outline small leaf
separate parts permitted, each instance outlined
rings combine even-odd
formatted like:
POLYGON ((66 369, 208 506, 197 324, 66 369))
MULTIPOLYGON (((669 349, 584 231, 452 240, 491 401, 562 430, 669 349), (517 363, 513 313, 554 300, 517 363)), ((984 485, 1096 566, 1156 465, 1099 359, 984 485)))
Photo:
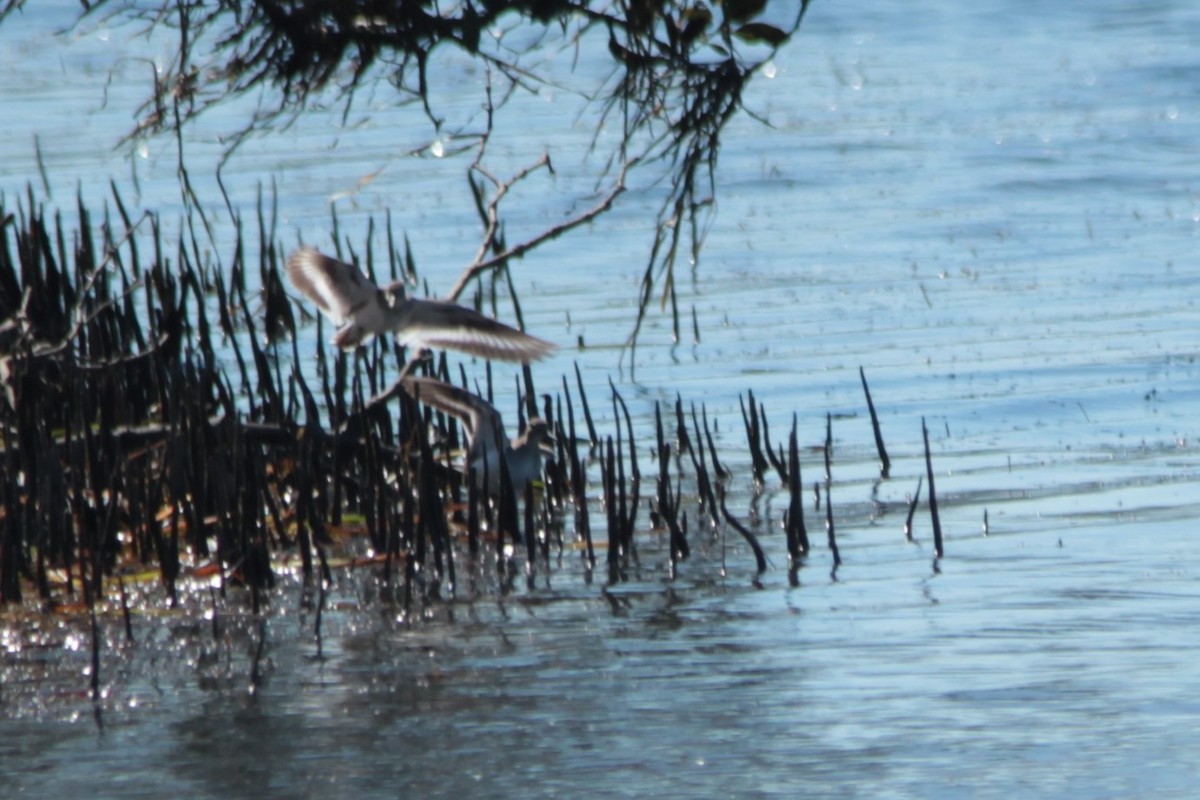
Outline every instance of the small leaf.
POLYGON ((766 6, 767 0, 724 0, 725 18, 731 22, 741 22, 752 18, 760 14, 766 6))
POLYGON ((749 23, 742 26, 733 33, 744 41, 752 43, 764 42, 776 47, 786 42, 790 35, 777 27, 763 23, 749 23))
POLYGON ((703 34, 712 21, 712 12, 702 4, 696 7, 686 10, 681 16, 681 22, 680 39, 686 43, 690 43, 703 34))

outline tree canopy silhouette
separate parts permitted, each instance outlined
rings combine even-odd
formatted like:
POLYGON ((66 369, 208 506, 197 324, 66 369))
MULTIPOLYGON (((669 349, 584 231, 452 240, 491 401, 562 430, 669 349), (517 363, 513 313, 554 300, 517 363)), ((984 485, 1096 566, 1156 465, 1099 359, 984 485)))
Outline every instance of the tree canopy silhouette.
MULTIPOLYGON (((437 130, 444 124, 430 98, 429 59, 437 48, 455 48, 487 68, 487 129, 476 137, 476 156, 467 174, 487 233, 475 263, 463 275, 472 277, 505 265, 508 259, 566 231, 573 225, 557 225, 532 241, 507 247, 500 232, 498 201, 508 187, 480 166, 492 127, 503 124, 502 107, 516 92, 533 91, 551 81, 551 63, 559 57, 573 66, 582 50, 606 48, 614 70, 598 79, 587 100, 599 105, 600 127, 617 126, 621 134, 611 152, 599 153, 611 189, 580 223, 610 208, 630 168, 661 170, 656 175, 669 189, 660 207, 639 293, 639 313, 629 342, 635 343, 644 315, 656 298, 672 311, 676 340, 680 331, 673 269, 681 250, 696 262, 715 191, 715 168, 725 125, 741 109, 746 83, 799 28, 810 0, 358 0, 82 0, 85 18, 103 15, 171 29, 179 40, 171 62, 158 72, 132 136, 179 132, 209 107, 254 90, 271 99, 232 140, 231 149, 246 136, 304 111, 318 97, 336 96, 348 115, 358 90, 385 81, 420 108, 437 130)), ((0 19, 23 6, 23 0, 0 2, 0 19)))

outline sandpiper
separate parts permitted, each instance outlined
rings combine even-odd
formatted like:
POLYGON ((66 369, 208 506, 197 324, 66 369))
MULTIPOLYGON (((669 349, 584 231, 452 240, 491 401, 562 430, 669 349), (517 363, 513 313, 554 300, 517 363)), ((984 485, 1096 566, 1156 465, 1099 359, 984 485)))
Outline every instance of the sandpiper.
POLYGON ((406 298, 403 282, 394 282, 381 289, 355 267, 327 256, 310 247, 302 247, 291 254, 287 263, 287 272, 293 285, 316 304, 326 315, 341 326, 331 341, 338 347, 350 349, 374 335, 393 332, 402 344, 419 349, 454 349, 489 359, 527 363, 541 358, 555 348, 554 344, 521 331, 452 302, 406 298))
POLYGON ((486 471, 488 491, 498 493, 500 485, 500 456, 504 457, 514 490, 520 495, 529 482, 541 475, 544 453, 552 453, 551 444, 553 440, 548 424, 540 418, 532 418, 523 434, 510 441, 506 436, 503 421, 498 411, 481 397, 459 387, 435 379, 409 376, 401 381, 405 391, 418 400, 461 420, 469 442, 466 461, 476 472, 477 485, 482 485, 486 471))

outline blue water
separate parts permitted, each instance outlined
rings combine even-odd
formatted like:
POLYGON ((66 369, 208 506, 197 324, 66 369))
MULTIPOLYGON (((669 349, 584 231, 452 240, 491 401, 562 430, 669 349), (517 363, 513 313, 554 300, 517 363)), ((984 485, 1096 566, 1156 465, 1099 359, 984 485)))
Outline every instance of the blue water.
MULTIPOLYGON (((0 733, 0 794, 159 796, 166 785, 196 797, 373 795, 500 796, 1192 797, 1197 781, 1198 600, 1197 304, 1197 80, 1200 7, 1185 3, 1059 3, 1031 14, 1027 3, 843 3, 815 2, 803 30, 746 98, 769 127, 744 117, 730 127, 720 164, 718 206, 699 267, 679 273, 687 336, 674 344, 665 315, 648 319, 632 376, 619 348, 629 334, 657 196, 645 176, 607 218, 522 260, 514 274, 529 329, 568 345, 534 371, 545 387, 579 363, 596 411, 611 376, 629 403, 636 431, 650 441, 654 400, 702 401, 719 425, 718 445, 734 472, 730 509, 756 525, 775 567, 752 587, 753 560, 732 530, 711 539, 692 531, 699 552, 670 583, 658 534, 641 532, 642 571, 614 588, 584 581, 577 552, 509 597, 469 594, 415 622, 381 599, 362 574, 343 573, 324 621, 321 658, 299 588, 285 580, 269 614, 264 685, 248 692, 258 626, 237 596, 221 607, 226 633, 215 643, 204 619, 162 611, 135 618, 136 646, 122 645, 119 618, 106 618, 104 731, 98 732, 86 694, 87 640, 82 623, 4 612, 0 733), (773 481, 755 503, 737 400, 750 387, 764 404, 777 442, 796 413, 803 446, 823 443, 827 413, 834 415, 834 499, 843 564, 834 575, 819 515, 808 517, 817 552, 789 586, 779 522, 787 497, 773 481), (915 546, 901 535, 906 499, 923 473, 921 419, 929 426, 947 553, 934 570, 927 514, 918 513, 915 546), (857 371, 866 369, 894 468, 881 484, 857 371), (701 341, 689 335, 694 305, 701 341)), ((435 134, 378 91, 343 129, 339 109, 311 112, 290 129, 250 141, 225 167, 233 203, 249 218, 260 187, 277 187, 283 242, 329 244, 331 202, 347 239, 357 242, 389 209, 435 292, 447 288, 474 254, 478 233, 460 160, 408 154, 435 134)), ((117 151, 150 67, 126 54, 127 32, 91 28, 50 36, 69 12, 42 4, 0 27, 0 94, 8 130, 0 155, 0 190, 13 199, 39 178, 32 144, 36 133, 56 202, 70 212, 76 191, 101 204, 110 179, 173 226, 182 212, 171 140, 154 139, 117 151)), ((579 155, 593 134, 570 94, 518 100, 523 125, 494 143, 495 170, 505 175, 549 148, 559 176, 534 176, 513 199, 510 242, 589 204, 598 166, 579 155)), ((188 135, 189 167, 224 248, 234 231, 211 171, 245 104, 208 118, 188 135)), ((477 115, 479 75, 460 71, 439 98, 455 121, 477 115)), ((820 477, 818 455, 805 450, 806 481, 820 477)), ((139 39, 137 54, 167 51, 139 39)))

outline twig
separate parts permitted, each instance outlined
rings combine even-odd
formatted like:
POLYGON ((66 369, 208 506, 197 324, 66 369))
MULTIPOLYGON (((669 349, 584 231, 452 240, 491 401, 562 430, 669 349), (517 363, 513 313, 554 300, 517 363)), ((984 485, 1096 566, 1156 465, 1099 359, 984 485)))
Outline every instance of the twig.
POLYGON ((535 163, 519 171, 507 181, 501 182, 479 163, 472 164, 471 169, 491 181, 496 188, 495 192, 485 209, 481 209, 485 224, 484 238, 472 263, 477 264, 482 262, 497 243, 496 236, 500 228, 499 204, 512 187, 538 169, 544 167, 553 174, 554 170, 548 153, 544 153, 535 163))
POLYGON ((597 204, 584 212, 564 222, 549 228, 530 239, 483 260, 477 260, 467 267, 447 295, 447 299, 456 300, 466 288, 469 283, 481 274, 501 266, 511 259, 522 257, 526 253, 546 242, 554 239, 573 229, 589 222, 610 209, 617 196, 626 190, 625 177, 629 168, 636 163, 636 159, 624 163, 613 185, 597 204))

